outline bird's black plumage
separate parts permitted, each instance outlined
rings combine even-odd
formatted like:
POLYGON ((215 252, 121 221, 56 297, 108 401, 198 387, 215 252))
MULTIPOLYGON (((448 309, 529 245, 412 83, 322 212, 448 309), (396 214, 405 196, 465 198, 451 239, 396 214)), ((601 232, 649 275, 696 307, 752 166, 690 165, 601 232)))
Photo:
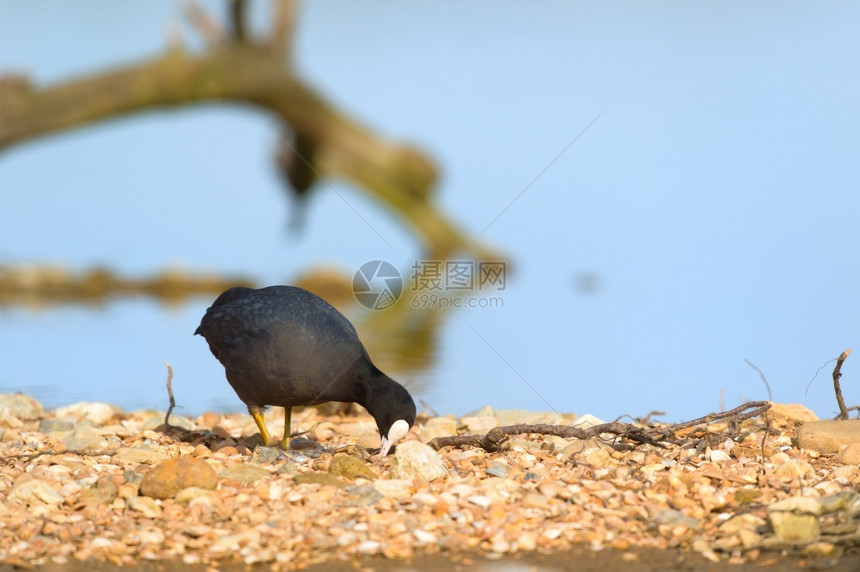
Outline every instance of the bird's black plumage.
POLYGON ((284 406, 288 414, 283 444, 288 444, 290 408, 294 406, 311 405, 329 401, 355 402, 365 407, 376 420, 383 441, 400 438, 406 430, 392 428, 396 421, 403 420, 411 428, 416 412, 414 401, 405 389, 374 366, 351 323, 338 311, 319 297, 301 288, 289 286, 271 286, 263 289, 232 288, 221 294, 207 310, 195 332, 206 339, 213 354, 224 365, 227 379, 256 421, 266 442, 269 438, 261 414, 264 406, 284 406))

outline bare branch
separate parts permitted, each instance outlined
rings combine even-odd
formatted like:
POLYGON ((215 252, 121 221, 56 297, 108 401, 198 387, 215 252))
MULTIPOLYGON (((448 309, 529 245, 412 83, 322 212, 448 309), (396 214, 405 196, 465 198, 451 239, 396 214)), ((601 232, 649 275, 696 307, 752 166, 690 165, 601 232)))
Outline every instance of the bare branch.
POLYGON ((848 349, 843 352, 839 357, 833 371, 832 376, 837 401, 840 411, 836 418, 839 419, 849 419, 849 411, 845 404, 842 394, 840 385, 841 369, 843 363, 852 350, 848 349))
POLYGON ((260 115, 276 130, 281 121, 314 146, 314 168, 321 176, 343 178, 358 185, 401 217, 419 237, 430 255, 442 258, 454 252, 486 259, 495 256, 467 237, 427 200, 436 179, 436 167, 423 154, 411 147, 391 143, 381 139, 338 111, 299 78, 285 70, 281 62, 271 57, 268 46, 228 44, 199 57, 176 52, 136 65, 36 90, 0 90, 0 149, 37 137, 145 110, 210 102, 225 102, 249 105, 275 115, 279 121, 274 124, 265 114, 260 115))
POLYGON ((185 10, 186 16, 190 24, 207 43, 211 45, 216 45, 222 41, 225 35, 220 25, 201 7, 193 0, 187 0, 185 4, 185 10))
POLYGON ((176 404, 172 388, 173 370, 171 364, 167 361, 165 362, 167 369, 167 376, 166 387, 169 398, 169 406, 166 412, 164 424, 168 429, 170 426, 170 416, 173 410, 176 406, 176 404))
POLYGON ((246 38, 246 11, 247 5, 245 0, 230 0, 230 18, 233 37, 236 42, 241 43, 245 42, 246 38))
POLYGON ((274 0, 273 4, 272 25, 269 42, 271 47, 273 57, 283 61, 288 66, 292 66, 292 44, 296 22, 297 4, 294 0, 274 0))

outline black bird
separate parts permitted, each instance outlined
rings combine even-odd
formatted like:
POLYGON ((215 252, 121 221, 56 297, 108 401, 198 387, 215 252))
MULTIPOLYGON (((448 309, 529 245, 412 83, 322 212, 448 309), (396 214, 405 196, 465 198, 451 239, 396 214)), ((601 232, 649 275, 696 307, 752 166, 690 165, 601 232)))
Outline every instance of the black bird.
POLYGON ((413 399, 405 388, 375 367, 348 319, 321 298, 301 288, 290 286, 271 286, 259 289, 236 287, 223 292, 207 310, 195 332, 205 338, 214 356, 224 365, 227 379, 254 419, 267 446, 272 443, 263 418, 265 406, 281 406, 285 408, 285 428, 281 446, 288 450, 291 422, 291 407, 332 401, 357 403, 366 408, 376 421, 381 437, 380 456, 386 455, 393 444, 404 436, 414 424, 416 409, 413 399))

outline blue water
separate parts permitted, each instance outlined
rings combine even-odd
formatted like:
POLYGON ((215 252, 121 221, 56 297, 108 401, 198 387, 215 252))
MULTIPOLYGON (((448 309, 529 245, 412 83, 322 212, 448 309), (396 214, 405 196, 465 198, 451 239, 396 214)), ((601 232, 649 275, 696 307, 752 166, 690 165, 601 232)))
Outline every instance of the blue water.
MULTIPOLYGON (((805 403, 823 417, 836 411, 828 366, 806 392, 807 383, 822 364, 858 342, 857 227, 860 141, 858 4, 703 3, 336 2, 304 3, 294 56, 305 77, 345 110, 389 138, 417 143, 443 168, 437 200, 461 226, 509 254, 514 268, 500 307, 454 311, 441 331, 435 366, 406 374, 420 382, 420 397, 437 410, 459 414, 484 405, 592 413, 607 419, 661 409, 671 421, 698 416, 725 407, 767 396, 758 374, 742 361, 747 357, 765 372, 776 400, 805 403)), ((287 282, 317 264, 333 264, 351 273, 367 260, 386 259, 405 272, 421 254, 417 241, 379 205, 340 181, 329 181, 312 195, 303 232, 293 236, 287 229, 291 206, 270 164, 276 135, 255 110, 208 106, 189 110, 151 113, 22 145, 0 154, 0 263, 51 262, 81 270, 100 263, 130 275, 146 275, 170 266, 248 275, 265 284, 287 282)), ((191 336, 210 299, 199 299, 170 309, 146 300, 116 301, 102 307, 0 310, 0 391, 26 391, 52 406, 85 399, 115 402, 127 408, 165 407, 164 360, 174 364, 176 400, 190 412, 242 409, 202 339, 191 336)), ((154 55, 163 48, 167 29, 181 24, 178 4, 77 2, 73 9, 34 1, 0 4, 0 70, 23 70, 48 83, 154 55)), ((860 401, 852 355, 843 367, 846 401, 860 401)))

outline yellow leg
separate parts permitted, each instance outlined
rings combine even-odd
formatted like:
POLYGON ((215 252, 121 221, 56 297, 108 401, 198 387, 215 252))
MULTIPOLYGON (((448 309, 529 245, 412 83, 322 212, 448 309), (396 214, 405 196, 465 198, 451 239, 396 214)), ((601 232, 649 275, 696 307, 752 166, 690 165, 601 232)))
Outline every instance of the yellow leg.
POLYGON ((271 442, 271 439, 266 427, 263 415, 264 409, 260 407, 249 405, 248 410, 259 429, 265 446, 269 446, 271 442))
POLYGON ((284 434, 281 443, 281 448, 285 450, 290 450, 290 442, 291 420, 291 407, 285 407, 285 423, 284 434))

